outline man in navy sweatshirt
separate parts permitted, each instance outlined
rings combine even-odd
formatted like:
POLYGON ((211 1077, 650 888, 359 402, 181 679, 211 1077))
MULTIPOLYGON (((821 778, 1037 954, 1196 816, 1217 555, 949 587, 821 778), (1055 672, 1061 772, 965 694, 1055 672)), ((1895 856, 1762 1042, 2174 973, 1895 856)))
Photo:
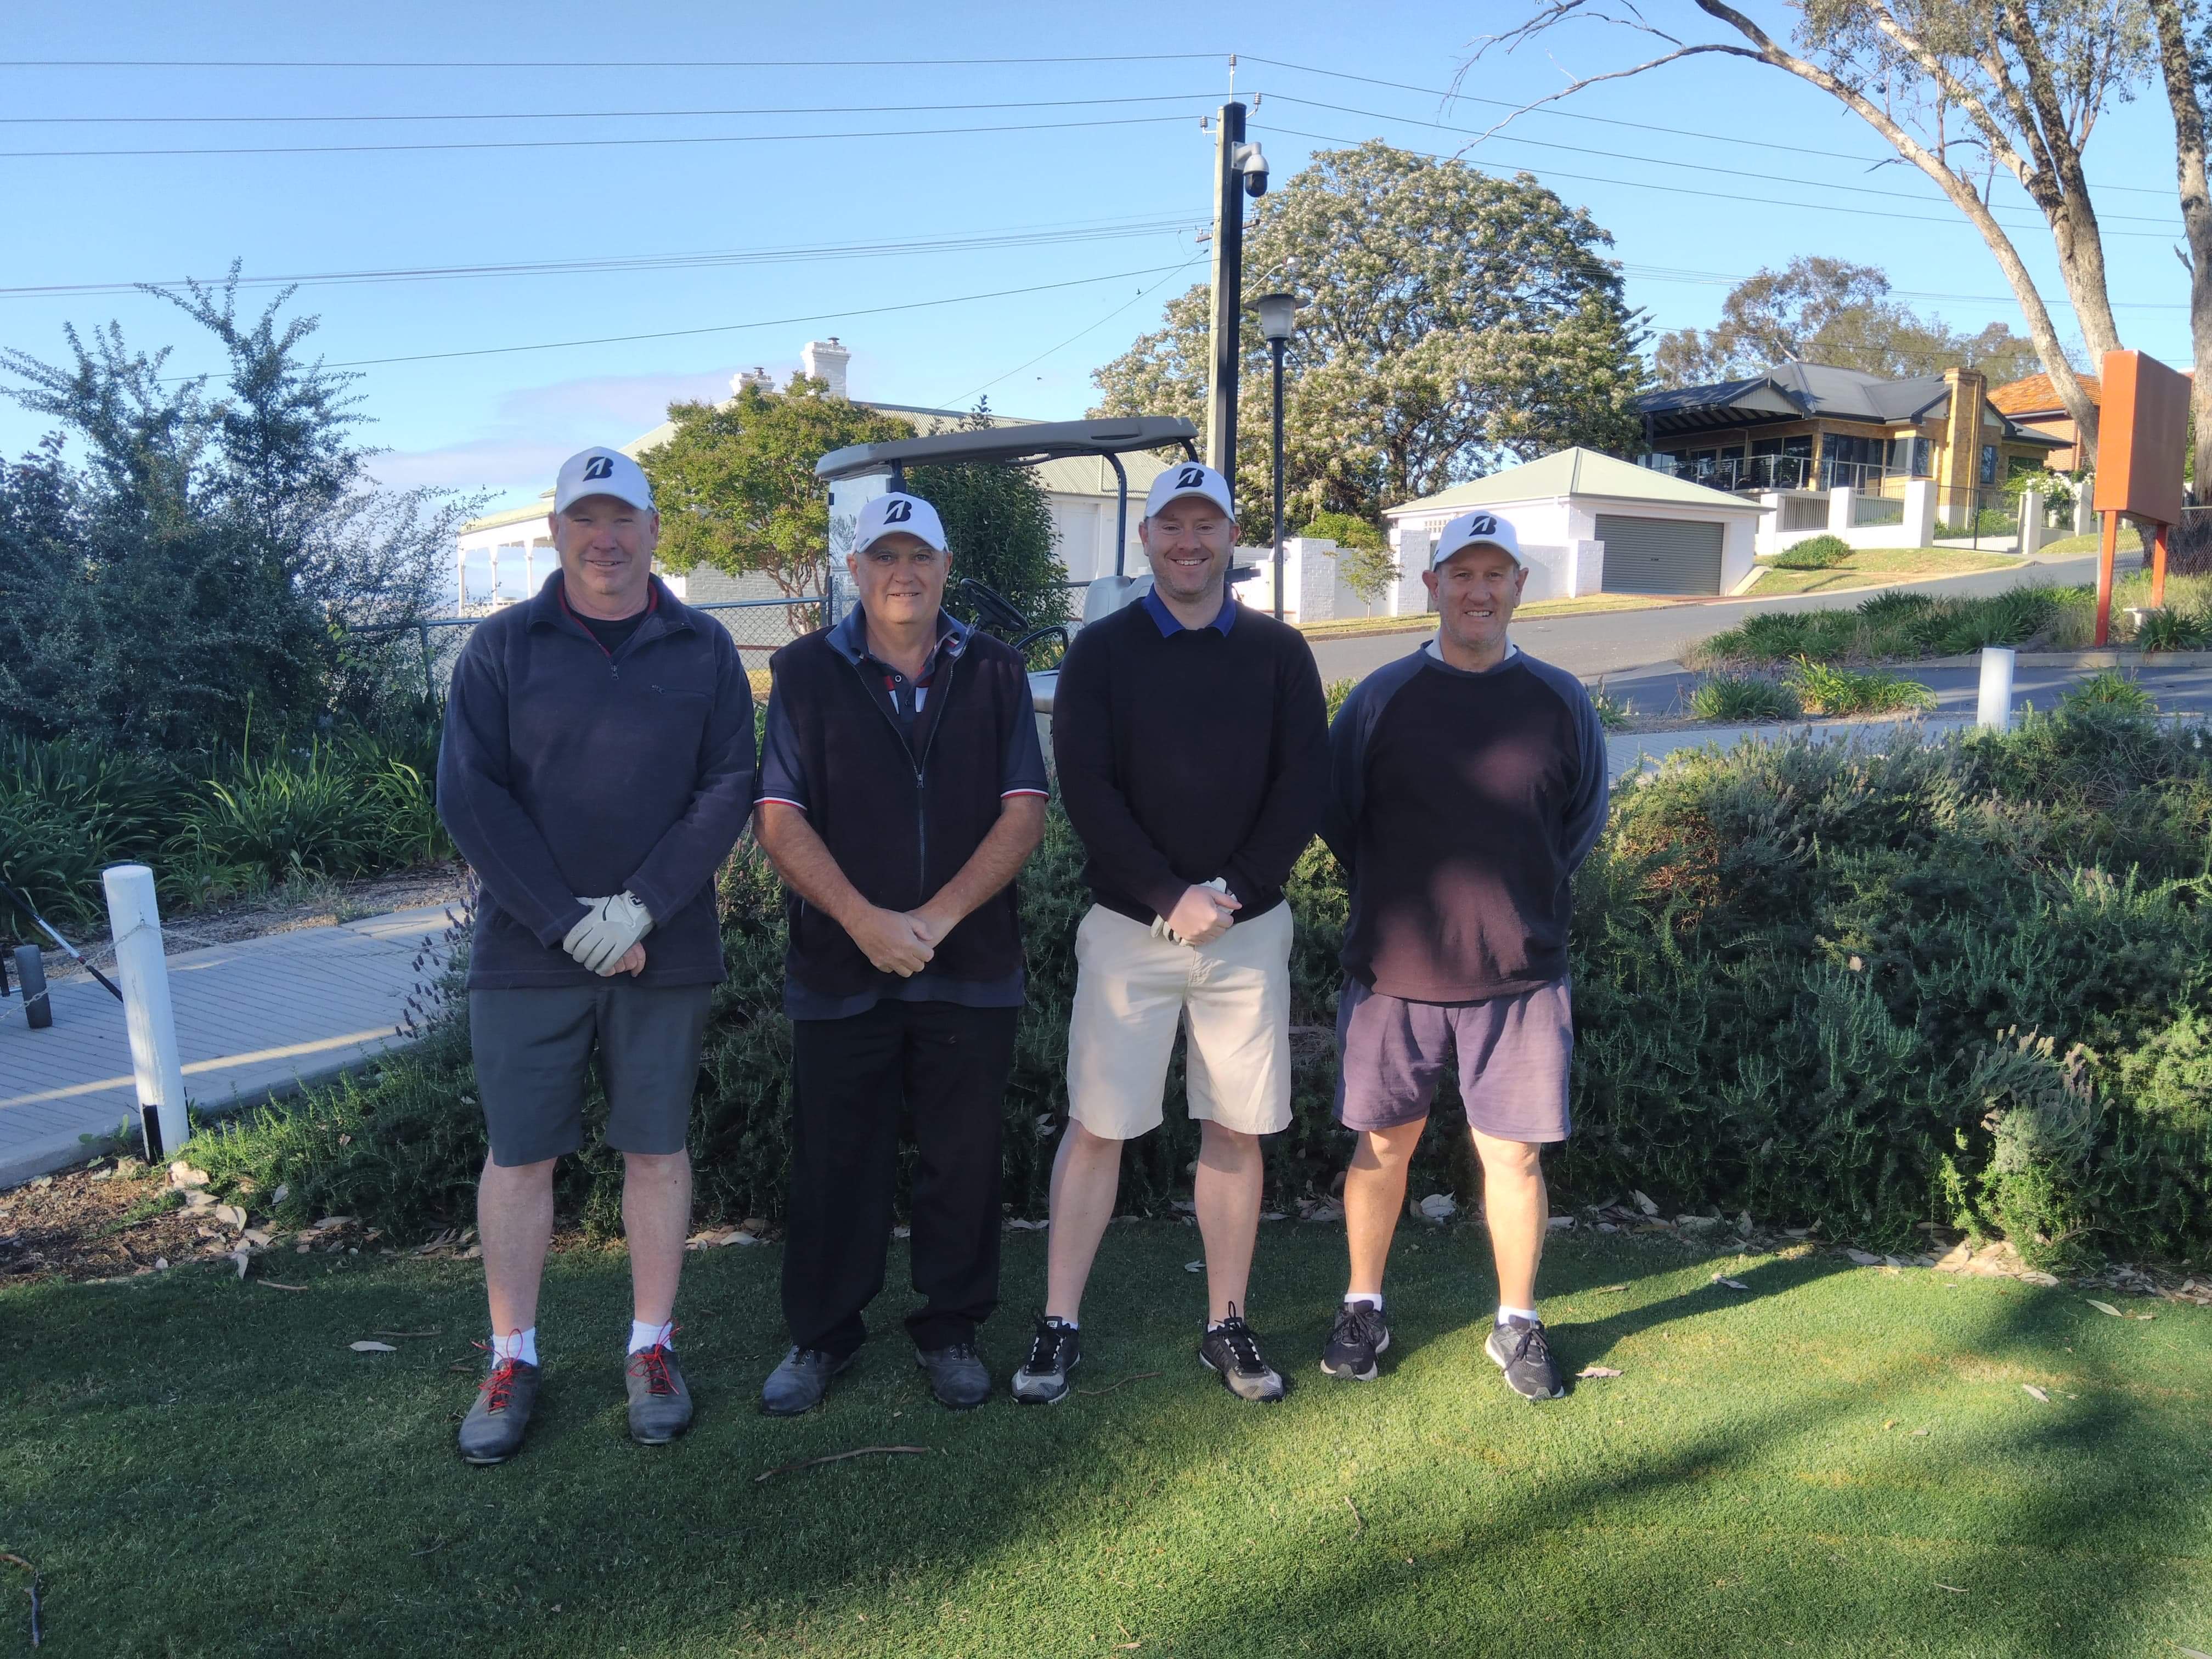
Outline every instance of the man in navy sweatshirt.
POLYGON ((1443 1068, 1455 1050, 1461 1095, 1484 1175, 1486 1214, 1502 1297, 1485 1350, 1517 1394, 1538 1401, 1564 1393, 1535 1305, 1535 1276, 1549 1218, 1540 1147, 1566 1139, 1572 1026, 1566 949, 1573 876, 1604 825, 1608 791, 1603 731, 1590 700, 1575 677, 1521 653, 1506 633, 1528 577, 1514 526, 1498 514, 1474 511, 1445 526, 1424 576, 1438 612, 1438 633, 1417 651, 1369 676, 1347 697, 1331 731, 1331 787, 1322 834, 1347 873, 1350 904, 1341 958, 1346 975, 1339 1002, 1338 1120, 1358 1136, 1343 1189, 1350 1258, 1350 1285, 1324 1350, 1322 1370, 1334 1376, 1372 1381, 1390 1334, 1384 1317, 1383 1267, 1406 1194, 1408 1166, 1443 1068))
POLYGON ((659 522, 647 479, 620 451, 593 447, 561 467, 549 526, 562 563, 533 599, 504 609, 475 628, 455 666, 438 765, 439 813, 482 884, 468 981, 475 1079, 490 1140, 478 1193, 478 1224, 492 1318, 491 1370, 459 1433, 461 1453, 473 1463, 498 1463, 520 1449, 538 1388, 536 1306, 552 1224, 555 1163, 580 1149, 586 1090, 594 1060, 610 1103, 605 1141, 624 1156, 623 1211, 634 1286, 627 1376, 631 1435, 643 1444, 665 1443, 690 1424, 691 1400, 674 1357, 672 1312, 689 1222, 691 1184, 686 1137, 710 993, 723 975, 714 877, 744 828, 753 794, 755 756, 750 687, 727 631, 679 602, 650 571, 659 522))
POLYGON ((1209 1312, 1199 1357, 1242 1400, 1279 1401, 1285 1387, 1243 1316, 1263 1185, 1261 1138, 1290 1122, 1289 965, 1292 925, 1282 887, 1318 824, 1327 772, 1325 704, 1312 653, 1295 629, 1236 604, 1225 580, 1237 529, 1230 488, 1218 471, 1193 463, 1168 468, 1152 485, 1139 530, 1155 583, 1137 602, 1083 629, 1066 658, 1054 696, 1054 740, 1063 803, 1087 854, 1086 878, 1096 902, 1079 926, 1067 1066, 1070 1118, 1052 1176, 1048 1301, 1012 1392, 1025 1403, 1061 1400, 1079 1354, 1079 1299, 1115 1204, 1123 1144, 1162 1122, 1164 1084, 1178 1027, 1188 1031, 1187 1096, 1202 1133, 1193 1197, 1205 1247, 1209 1312))
POLYGON ((998 1299, 1004 1097, 1025 988, 1014 877, 1042 837, 1048 785, 1024 663, 1012 646, 963 626, 941 609, 951 557, 939 515, 927 500, 893 491, 863 505, 848 562, 860 601, 845 618, 777 652, 763 750, 757 834, 791 890, 784 1005, 793 1028, 791 1171, 781 1298, 793 1346, 763 1384, 762 1409, 785 1417, 811 1409, 866 1337, 863 1310, 884 1287, 902 1115, 911 1120, 916 1152, 911 1192, 911 1279, 926 1302, 905 1321, 918 1362, 939 1403, 957 1410, 981 1405, 991 1386, 975 1336, 998 1299))

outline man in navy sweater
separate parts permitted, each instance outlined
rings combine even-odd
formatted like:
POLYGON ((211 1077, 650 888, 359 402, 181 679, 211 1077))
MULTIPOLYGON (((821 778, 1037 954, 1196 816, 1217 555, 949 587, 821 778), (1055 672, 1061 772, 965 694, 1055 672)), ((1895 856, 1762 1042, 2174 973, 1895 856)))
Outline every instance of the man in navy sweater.
POLYGON ((461 1453, 473 1463, 499 1463, 520 1448, 538 1387, 536 1305, 552 1223, 556 1161, 580 1149, 585 1094, 594 1060, 610 1103, 605 1141, 624 1156, 623 1214, 634 1284, 627 1379, 631 1435, 642 1443, 665 1443, 690 1424, 691 1400, 674 1358, 672 1312, 690 1216, 691 1174, 685 1145, 710 993, 724 973, 713 878, 743 830, 753 797, 755 757, 750 688, 727 631, 679 602, 650 571, 659 522, 645 474, 620 451, 593 447, 561 467, 550 525, 562 564, 532 599, 506 608, 475 628, 455 667, 437 768, 439 813, 482 884, 468 981, 475 1077, 490 1144, 478 1191, 478 1220, 493 1327, 490 1373, 459 1433, 461 1453))
POLYGON ((917 1153, 911 1188, 911 1279, 927 1301, 905 1323, 935 1398, 954 1410, 981 1405, 991 1384, 974 1339, 998 1298, 1004 1095, 1025 986, 1013 877, 1042 838, 1048 786, 1024 664, 1011 646, 962 625, 940 608, 951 560, 940 517, 927 501, 894 491, 862 507, 848 562, 860 601, 845 619, 778 651, 763 750, 757 833, 791 891, 784 1005, 793 1027, 792 1153, 781 1299, 793 1346, 763 1385, 763 1410, 783 1417, 811 1410, 866 1339, 863 1310, 884 1287, 902 1114, 911 1118, 917 1153))
POLYGON ((1193 1197, 1205 1245, 1210 1312, 1199 1356, 1240 1399, 1272 1402, 1285 1386, 1243 1316, 1262 1192, 1262 1136, 1290 1122, 1289 979, 1291 919, 1281 889, 1318 824, 1327 770, 1324 700, 1311 653, 1296 629, 1235 603, 1225 581, 1237 529, 1230 488, 1218 471, 1194 464, 1170 467, 1153 483, 1139 531, 1155 584, 1139 601, 1081 631, 1065 660, 1054 696, 1054 738, 1063 803, 1087 854, 1086 879, 1096 901, 1077 932, 1078 981, 1068 1041, 1069 1122, 1052 1172, 1048 1299, 1012 1392, 1031 1404, 1061 1400, 1079 1354, 1079 1300, 1115 1201, 1123 1143, 1160 1124, 1165 1075, 1178 1026, 1188 1031, 1188 1108, 1202 1129, 1193 1197))
POLYGON ((1343 1191, 1350 1256, 1350 1285, 1324 1350, 1322 1370, 1334 1376, 1372 1381, 1389 1341, 1382 1270, 1406 1192, 1408 1165, 1443 1066, 1456 1050, 1460 1090, 1485 1179, 1485 1209, 1502 1299, 1485 1350, 1517 1393, 1536 1401, 1564 1393, 1535 1305, 1535 1275, 1549 1218, 1540 1147, 1566 1139, 1572 1030, 1566 948, 1573 875, 1603 828, 1607 795, 1604 733, 1589 698, 1573 676, 1519 652, 1506 633, 1528 577, 1513 525, 1496 514, 1475 511, 1445 526, 1424 578, 1439 613, 1437 636, 1356 686, 1331 728, 1331 788, 1322 833, 1348 875, 1350 906, 1341 957, 1346 976, 1339 1003, 1338 1120, 1358 1135, 1343 1191))

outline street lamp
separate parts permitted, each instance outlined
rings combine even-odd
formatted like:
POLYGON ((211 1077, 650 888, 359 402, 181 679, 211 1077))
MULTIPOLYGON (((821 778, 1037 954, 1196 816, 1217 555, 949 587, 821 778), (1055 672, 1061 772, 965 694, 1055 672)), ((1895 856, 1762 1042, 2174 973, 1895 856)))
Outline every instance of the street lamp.
POLYGON ((1270 346, 1273 370, 1273 484, 1274 578, 1273 613, 1279 621, 1284 617, 1285 553, 1284 521, 1284 364, 1286 348, 1294 327, 1294 315, 1300 304, 1294 295, 1279 292, 1263 295, 1255 301, 1262 331, 1270 346))

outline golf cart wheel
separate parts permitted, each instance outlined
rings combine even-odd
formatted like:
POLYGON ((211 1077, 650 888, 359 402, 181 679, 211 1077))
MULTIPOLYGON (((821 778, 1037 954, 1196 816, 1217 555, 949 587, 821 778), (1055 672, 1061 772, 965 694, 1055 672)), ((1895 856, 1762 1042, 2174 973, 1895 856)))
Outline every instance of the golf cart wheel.
POLYGON ((35 945, 18 945, 13 954, 27 1024, 32 1029, 51 1028, 53 1018, 40 952, 35 945))

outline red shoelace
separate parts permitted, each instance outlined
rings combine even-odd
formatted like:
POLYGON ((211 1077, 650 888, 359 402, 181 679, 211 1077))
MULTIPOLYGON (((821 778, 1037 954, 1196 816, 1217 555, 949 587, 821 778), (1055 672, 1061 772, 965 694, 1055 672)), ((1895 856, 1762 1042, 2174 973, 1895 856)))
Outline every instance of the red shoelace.
MULTIPOLYGON (((517 1361, 509 1358, 499 1358, 480 1386, 480 1392, 487 1396, 487 1408, 492 1412, 507 1408, 514 1382, 517 1361)), ((491 1345, 476 1341, 472 1346, 488 1353, 492 1352, 491 1345)))
MULTIPOLYGON (((674 1382, 669 1373, 670 1350, 664 1341, 630 1356, 631 1366, 648 1380, 649 1392, 656 1395, 668 1395, 676 1393, 674 1382)), ((672 1337, 682 1328, 672 1322, 664 1328, 665 1337, 672 1337)))

